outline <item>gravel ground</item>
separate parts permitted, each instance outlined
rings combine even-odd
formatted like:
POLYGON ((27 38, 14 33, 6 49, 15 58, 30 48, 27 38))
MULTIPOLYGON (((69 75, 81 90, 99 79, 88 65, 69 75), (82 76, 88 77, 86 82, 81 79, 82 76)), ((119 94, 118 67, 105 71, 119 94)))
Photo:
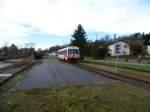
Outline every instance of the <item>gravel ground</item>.
POLYGON ((29 71, 28 71, 26 76, 24 80, 20 82, 17 83, 13 89, 21 89, 38 88, 46 88, 52 86, 57 86, 72 85, 76 85, 93 84, 99 84, 106 83, 114 81, 108 78, 95 73, 90 72, 86 70, 73 66, 73 65, 62 62, 55 59, 46 59, 42 61, 44 62, 38 65, 36 65, 29 71))

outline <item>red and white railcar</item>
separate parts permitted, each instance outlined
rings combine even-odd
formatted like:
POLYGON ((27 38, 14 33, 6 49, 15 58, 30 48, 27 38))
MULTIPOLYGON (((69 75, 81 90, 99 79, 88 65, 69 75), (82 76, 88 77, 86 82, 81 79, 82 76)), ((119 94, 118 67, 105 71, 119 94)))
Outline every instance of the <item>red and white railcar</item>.
POLYGON ((69 46, 71 47, 67 47, 63 49, 58 50, 57 55, 57 57, 58 59, 70 62, 75 62, 79 60, 80 54, 79 48, 75 46, 69 46))

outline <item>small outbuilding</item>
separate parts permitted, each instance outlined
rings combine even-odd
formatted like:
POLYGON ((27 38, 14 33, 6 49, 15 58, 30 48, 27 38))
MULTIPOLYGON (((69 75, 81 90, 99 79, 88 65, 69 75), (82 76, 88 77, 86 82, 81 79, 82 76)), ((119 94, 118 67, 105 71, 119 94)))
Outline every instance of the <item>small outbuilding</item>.
POLYGON ((110 55, 113 56, 121 55, 119 56, 121 56, 125 55, 127 55, 125 56, 130 55, 130 44, 128 42, 124 41, 115 41, 117 42, 110 43, 108 46, 110 55))

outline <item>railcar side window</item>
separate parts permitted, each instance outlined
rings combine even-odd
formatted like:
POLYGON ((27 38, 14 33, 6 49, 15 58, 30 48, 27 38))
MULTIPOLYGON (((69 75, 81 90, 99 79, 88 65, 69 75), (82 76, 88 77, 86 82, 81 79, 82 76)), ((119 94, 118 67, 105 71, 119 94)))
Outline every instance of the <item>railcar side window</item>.
POLYGON ((79 54, 79 50, 77 49, 70 49, 69 48, 68 53, 72 53, 79 54))

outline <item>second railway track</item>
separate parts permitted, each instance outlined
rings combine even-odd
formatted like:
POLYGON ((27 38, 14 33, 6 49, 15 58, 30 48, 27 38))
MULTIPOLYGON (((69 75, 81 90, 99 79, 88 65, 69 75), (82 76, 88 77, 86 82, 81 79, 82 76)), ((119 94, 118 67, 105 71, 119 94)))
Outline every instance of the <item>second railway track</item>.
POLYGON ((99 69, 92 67, 80 64, 74 66, 77 66, 84 69, 97 73, 110 78, 121 81, 127 83, 131 84, 138 87, 145 89, 150 91, 150 82, 148 81, 143 80, 127 76, 122 75, 117 73, 111 72, 103 69, 99 69))

